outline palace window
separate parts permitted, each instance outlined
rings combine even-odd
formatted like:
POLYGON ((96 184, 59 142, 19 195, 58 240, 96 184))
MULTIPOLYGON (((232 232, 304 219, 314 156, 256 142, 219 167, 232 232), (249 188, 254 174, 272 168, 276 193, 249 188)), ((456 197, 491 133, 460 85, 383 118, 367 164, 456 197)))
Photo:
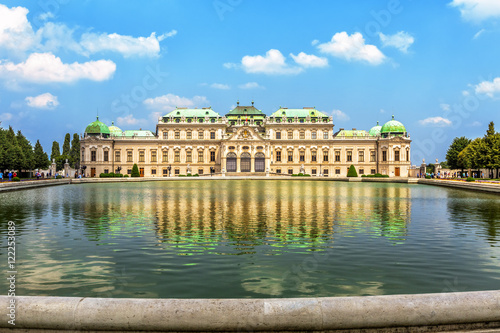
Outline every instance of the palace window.
POLYGON ((191 131, 187 131, 186 136, 186 138, 190 140, 191 138, 192 140, 192 132, 191 131))
POLYGON ((191 117, 190 119, 189 117, 187 120, 188 123, 191 123, 192 121, 191 117))
POLYGON ((281 174, 281 169, 276 169, 276 173, 279 174, 281 174))
POLYGON ((180 162, 180 151, 175 151, 174 156, 174 162, 180 162))
POLYGON ((109 161, 109 151, 105 150, 104 153, 104 160, 105 162, 109 161))
POLYGON ((168 131, 164 131, 163 134, 163 138, 164 140, 168 139, 168 131))
POLYGON ((359 174, 362 175, 364 174, 364 169, 359 169, 359 174))
POLYGON ((211 151, 210 154, 210 162, 215 162, 216 158, 215 157, 215 151, 211 151))
POLYGON ((176 131, 175 134, 175 138, 176 140, 180 139, 180 131, 176 131))
POLYGON ((289 130, 287 136, 288 139, 293 139, 293 131, 291 130, 289 130))
POLYGON ((400 152, 399 150, 395 150, 395 161, 400 161, 400 152))
POLYGON ((336 150, 335 153, 335 162, 340 162, 341 158, 340 150, 336 150))
POLYGON ((408 147, 406 150, 406 161, 410 161, 410 151, 408 147))
POLYGON ((324 169, 323 172, 323 174, 326 178, 328 176, 329 172, 329 170, 328 169, 324 169))
POLYGON ((287 154, 288 158, 288 162, 293 162, 293 151, 288 151, 287 154))
POLYGON ((157 162, 157 152, 156 150, 152 150, 151 153, 151 162, 157 162))
POLYGON ((317 175, 317 169, 313 168, 311 172, 313 176, 314 175, 317 175))
POLYGON ((164 168, 162 171, 164 177, 168 176, 168 169, 164 168))
POLYGON ((373 150, 371 151, 370 152, 370 162, 375 162, 376 160, 376 152, 377 151, 373 150))
POLYGON ((215 133, 213 130, 211 133, 210 131, 210 139, 213 140, 216 138, 215 133))
POLYGON ((186 151, 186 162, 192 162, 192 152, 188 151, 187 153, 186 151))
POLYGON ((201 168, 199 170, 198 168, 198 173, 199 175, 203 175, 204 170, 201 168))
POLYGON ((142 149, 140 152, 139 150, 139 162, 144 162, 145 160, 145 153, 142 149))
POLYGON ((299 160, 300 162, 304 162, 305 160, 305 153, 304 151, 300 151, 299 154, 299 160))
POLYGON ((198 163, 200 163, 204 162, 204 152, 202 151, 198 151, 198 163))
POLYGON ((180 169, 178 168, 177 168, 174 170, 174 174, 177 175, 181 174, 180 173, 180 169))
POLYGON ((121 160, 120 151, 115 151, 115 162, 121 162, 121 160))
POLYGON ((312 151, 311 154, 311 160, 312 162, 316 162, 317 160, 317 153, 316 151, 312 151))
POLYGON ((323 134, 323 139, 328 139, 329 138, 328 133, 328 131, 324 131, 323 134))
POLYGON ((328 151, 323 151, 323 162, 328 162, 328 151))
POLYGON ((131 175, 132 170, 131 169, 127 169, 127 174, 130 175, 131 175))
POLYGON ((276 133, 276 139, 281 139, 281 132, 279 131, 277 132, 276 133))
POLYGON ((358 154, 358 162, 364 162, 364 151, 359 151, 358 154))
POLYGON ((340 169, 338 168, 336 169, 335 170, 335 174, 340 175, 340 169))
POLYGON ((291 175, 293 174, 293 169, 288 169, 288 174, 291 175))
POLYGON ((347 162, 352 162, 352 151, 347 151, 347 162))
POLYGON ((276 162, 281 162, 281 151, 276 151, 276 162))
POLYGON ((82 154, 81 158, 81 162, 84 162, 85 158, 85 151, 86 150, 82 149, 82 153, 80 154, 82 154))
POLYGON ((305 132, 304 131, 300 131, 300 134, 299 138, 301 139, 305 139, 305 132))
POLYGON ((156 169, 151 169, 151 173, 152 175, 156 175, 156 169))
POLYGON ((96 152, 97 151, 93 150, 91 152, 91 161, 96 161, 96 152))
POLYGON ((168 152, 169 151, 165 150, 163 151, 162 152, 162 161, 164 162, 168 162, 168 152))
POLYGON ((105 174, 109 173, 109 169, 104 169, 104 173, 107 173, 105 174))
POLYGON ((371 169, 371 174, 374 175, 376 174, 376 169, 371 169))
POLYGON ((204 131, 200 130, 198 133, 198 139, 204 139, 204 131))
POLYGON ((311 139, 316 139, 317 137, 317 132, 316 131, 312 131, 311 134, 311 139))
POLYGON ((215 118, 211 118, 210 121, 211 123, 215 123, 215 118))
POLYGON ((383 150, 385 151, 382 151, 382 161, 385 162, 387 161, 387 151, 383 150))
POLYGON ((127 153, 127 162, 133 162, 133 152, 130 150, 128 150, 127 153))

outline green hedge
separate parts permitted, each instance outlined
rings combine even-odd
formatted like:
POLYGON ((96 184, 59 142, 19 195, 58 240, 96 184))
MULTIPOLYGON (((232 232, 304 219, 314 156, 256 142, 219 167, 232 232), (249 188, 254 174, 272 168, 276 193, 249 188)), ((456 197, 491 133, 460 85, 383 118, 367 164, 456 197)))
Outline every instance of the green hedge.
POLYGON ((383 175, 379 173, 375 173, 377 174, 362 175, 361 177, 365 177, 380 178, 387 178, 390 176, 388 175, 383 175))
POLYGON ((114 173, 110 172, 112 173, 101 173, 99 177, 102 178, 107 178, 118 177, 122 177, 125 175, 118 173, 114 173))
POLYGON ((19 182, 20 180, 20 178, 18 177, 13 177, 12 180, 13 181, 19 182))
POLYGON ((347 176, 348 177, 358 177, 356 170, 354 166, 355 165, 351 165, 348 171, 347 176))
POLYGON ((178 175, 178 177, 199 177, 199 174, 193 174, 195 175, 191 174, 186 174, 188 175, 178 175))
POLYGON ((134 164, 131 172, 131 177, 140 177, 139 169, 138 168, 137 164, 134 164))
POLYGON ((61 179, 64 177, 62 175, 58 175, 57 177, 56 175, 56 179, 61 179))
POLYGON ((292 177, 311 177, 311 176, 310 174, 306 174, 300 173, 298 174, 292 174, 292 177))
POLYGON ((127 174, 125 174, 124 177, 127 178, 130 176, 127 174))
POLYGON ((475 178, 471 177, 467 177, 466 180, 468 182, 474 182, 475 180, 475 178))

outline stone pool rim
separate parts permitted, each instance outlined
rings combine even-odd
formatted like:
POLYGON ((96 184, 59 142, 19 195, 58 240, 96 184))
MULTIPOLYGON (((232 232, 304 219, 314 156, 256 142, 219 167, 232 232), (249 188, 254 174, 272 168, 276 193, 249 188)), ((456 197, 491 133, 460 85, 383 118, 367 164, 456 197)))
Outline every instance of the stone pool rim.
MULTIPOLYGON (((16 296, 16 329, 37 330, 98 331, 161 331, 165 332, 194 331, 259 331, 263 332, 278 331, 311 331, 386 330, 397 331, 402 328, 406 331, 416 331, 469 329, 500 328, 500 290, 487 291, 423 294, 373 296, 264 299, 154 299, 16 296)), ((6 310, 11 299, 7 296, 0 296, 0 307, 6 310)), ((0 324, 1 328, 14 328, 5 317, 0 324)))

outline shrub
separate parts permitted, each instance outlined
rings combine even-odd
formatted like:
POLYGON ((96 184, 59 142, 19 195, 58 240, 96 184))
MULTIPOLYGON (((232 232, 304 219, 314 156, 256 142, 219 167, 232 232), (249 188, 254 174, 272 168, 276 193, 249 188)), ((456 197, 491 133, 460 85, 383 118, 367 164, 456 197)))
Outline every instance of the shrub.
POLYGON ((468 182, 474 182, 475 180, 475 178, 471 177, 467 177, 466 180, 468 182))
POLYGON ((58 175, 57 177, 56 175, 56 179, 62 179, 63 178, 62 175, 58 175))
POLYGON ((131 177, 140 177, 139 169, 138 168, 137 164, 134 164, 131 172, 131 177))
POLYGON ((20 178, 18 177, 13 177, 12 180, 13 181, 19 182, 20 180, 20 178))
POLYGON ((431 176, 427 175, 424 177, 427 179, 431 179, 431 176))
POLYGON ((309 177, 312 175, 300 173, 298 174, 292 174, 292 177, 309 177))
POLYGON ((348 171, 347 176, 348 177, 358 177, 356 170, 354 166, 355 165, 351 165, 348 171))
POLYGON ((128 178, 130 176, 128 174, 124 174, 126 175, 122 176, 128 178))

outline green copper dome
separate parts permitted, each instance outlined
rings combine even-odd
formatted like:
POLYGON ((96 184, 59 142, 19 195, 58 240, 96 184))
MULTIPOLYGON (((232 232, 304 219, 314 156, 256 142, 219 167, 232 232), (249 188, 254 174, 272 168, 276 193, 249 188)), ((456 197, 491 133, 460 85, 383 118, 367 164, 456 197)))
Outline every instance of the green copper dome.
POLYGON ((388 133, 395 134, 402 134, 406 133, 406 129, 404 125, 400 122, 395 120, 393 115, 391 120, 387 122, 382 126, 381 130, 381 134, 390 134, 388 133))
POLYGON ((100 121, 99 120, 98 116, 97 116, 95 121, 91 123, 86 127, 85 132, 88 135, 96 135, 101 134, 104 136, 108 136, 110 135, 110 131, 107 125, 106 125, 100 121))
POLYGON ((119 127, 115 126, 114 127, 114 122, 112 122, 112 126, 109 127, 110 135, 113 136, 122 136, 122 131, 119 127))
POLYGON ((377 120, 377 125, 373 127, 369 130, 369 135, 372 136, 376 136, 380 135, 382 127, 383 126, 380 126, 378 121, 377 120))

